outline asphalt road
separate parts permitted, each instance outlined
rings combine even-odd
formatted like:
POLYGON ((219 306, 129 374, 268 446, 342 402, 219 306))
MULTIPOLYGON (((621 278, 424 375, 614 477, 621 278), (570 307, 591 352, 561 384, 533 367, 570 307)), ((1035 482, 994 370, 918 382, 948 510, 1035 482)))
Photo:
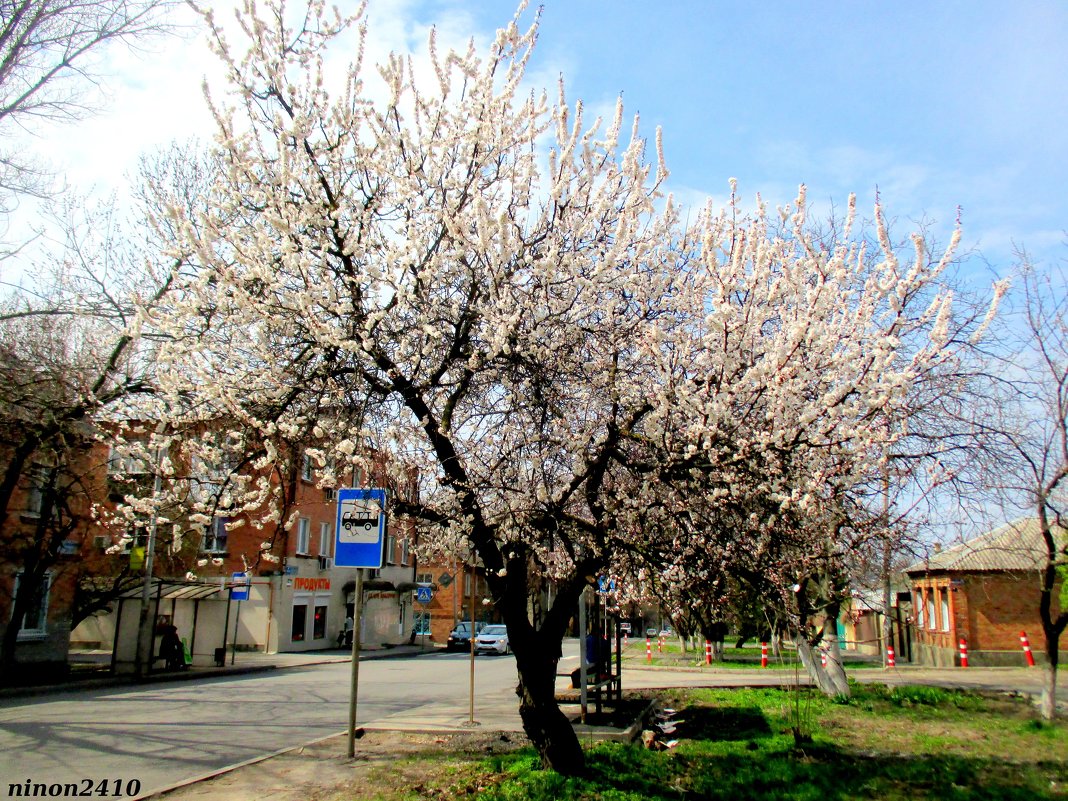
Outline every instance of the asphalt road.
MULTIPOLYGON (((37 783, 75 783, 80 791, 91 786, 95 798, 102 785, 110 797, 129 797, 136 781, 141 794, 228 766, 346 730, 351 667, 345 662, 248 675, 128 688, 65 693, 0 701, 0 798, 13 797, 11 784, 37 783)), ((425 707, 429 715, 466 718, 469 708, 470 664, 463 654, 361 662, 357 722, 363 726, 404 713, 409 717, 425 707)), ((509 657, 480 657, 476 663, 476 698, 514 692, 515 662, 509 657)))

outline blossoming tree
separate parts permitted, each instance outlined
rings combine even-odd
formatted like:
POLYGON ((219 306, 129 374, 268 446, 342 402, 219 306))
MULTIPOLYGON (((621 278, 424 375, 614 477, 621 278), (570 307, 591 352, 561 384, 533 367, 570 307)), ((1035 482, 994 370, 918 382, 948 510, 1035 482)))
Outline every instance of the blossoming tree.
MULTIPOLYGON (((804 200, 786 213, 787 235, 773 232, 763 207, 746 217, 734 203, 722 214, 709 209, 684 228, 672 199, 660 196, 667 169, 633 125, 627 135, 621 105, 610 120, 588 121, 581 104, 530 93, 522 84, 538 28, 519 29, 521 11, 480 56, 475 47, 441 56, 431 35, 425 76, 413 61, 395 55, 366 76, 360 20, 329 19, 318 2, 295 25, 274 5, 260 18, 250 3, 240 17, 248 51, 237 53, 213 23, 214 43, 232 81, 226 98, 214 100, 218 177, 198 213, 176 198, 162 198, 177 260, 197 266, 181 276, 169 308, 147 315, 144 324, 169 337, 159 356, 169 417, 178 431, 189 418, 223 421, 267 444, 256 467, 270 464, 273 440, 310 435, 327 446, 318 451, 323 482, 336 480, 331 468, 370 452, 391 454, 399 465, 418 464, 429 487, 397 510, 423 520, 424 547, 473 547, 485 567, 493 601, 507 624, 518 668, 521 717, 545 764, 567 774, 582 771, 583 751, 553 696, 561 643, 583 588, 604 570, 624 570, 672 552, 673 519, 695 498, 735 509, 756 492, 763 505, 802 510, 819 505, 828 483, 862 472, 889 438, 876 421, 943 352, 951 299, 936 290, 913 310, 943 265, 922 257, 902 266, 886 242, 879 267, 868 269, 860 244, 821 250, 805 235, 804 200), (323 63, 328 42, 345 31, 357 31, 356 60, 333 92, 323 63), (535 622, 528 614, 529 590, 546 576, 556 584, 553 602, 535 622), (806 466, 804 482, 787 483, 779 466, 786 458, 806 466), (905 356, 897 343, 925 331, 925 344, 905 356)), ((233 497, 246 512, 266 505, 233 497)))

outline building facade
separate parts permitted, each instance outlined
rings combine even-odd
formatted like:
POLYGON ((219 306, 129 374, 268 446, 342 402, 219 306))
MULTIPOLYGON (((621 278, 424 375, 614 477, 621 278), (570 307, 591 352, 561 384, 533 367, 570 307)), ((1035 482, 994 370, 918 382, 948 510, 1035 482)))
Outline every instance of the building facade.
MULTIPOLYGON (((347 619, 354 615, 357 569, 334 564, 337 507, 335 489, 320 487, 314 461, 305 453, 290 488, 287 524, 268 534, 252 520, 217 517, 205 526, 187 557, 188 577, 171 565, 168 572, 153 571, 164 580, 154 585, 150 613, 160 626, 175 625, 191 653, 194 664, 207 664, 220 658, 219 648, 227 654, 251 650, 268 652, 309 651, 342 647, 347 619)), ((416 622, 413 609, 417 567, 413 552, 417 528, 411 520, 386 518, 381 568, 365 570, 361 642, 367 648, 389 647, 412 640, 416 622)), ((132 659, 130 620, 140 617, 140 592, 128 592, 113 608, 86 621, 71 636, 75 646, 113 648, 119 671, 132 659)), ((346 477, 352 486, 385 485, 384 470, 368 476, 355 469, 346 477)), ((415 481, 400 486, 394 481, 388 492, 414 491, 415 481)), ((126 558, 137 559, 141 548, 135 537, 126 558)))
MULTIPOLYGON (((948 667, 961 664, 961 642, 966 646, 969 666, 1016 666, 1026 664, 1020 636, 1026 633, 1036 659, 1042 661, 1045 644, 1039 613, 1040 570, 1045 563, 1045 546, 1039 535, 1036 520, 1023 520, 999 528, 951 548, 937 552, 928 559, 910 566, 906 571, 910 583, 912 614, 910 620, 913 662, 948 667)), ((1054 591, 1055 616, 1058 593, 1054 591)))

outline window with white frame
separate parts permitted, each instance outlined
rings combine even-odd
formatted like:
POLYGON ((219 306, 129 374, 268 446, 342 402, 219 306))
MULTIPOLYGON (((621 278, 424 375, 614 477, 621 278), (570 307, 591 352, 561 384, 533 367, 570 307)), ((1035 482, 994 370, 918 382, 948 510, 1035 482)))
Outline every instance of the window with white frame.
POLYGON ((404 566, 408 566, 410 562, 410 552, 409 539, 406 537, 401 540, 401 551, 400 564, 404 566))
POLYGON ((931 630, 936 630, 935 605, 934 593, 933 590, 926 594, 926 618, 927 628, 931 630))
POLYGON ((941 591, 941 629, 946 632, 950 631, 950 621, 948 588, 941 591))
POLYGON ((914 607, 916 611, 916 625, 918 629, 922 629, 924 626, 924 599, 921 591, 917 590, 915 593, 915 602, 914 607))
POLYGON ((313 480, 313 461, 310 455, 306 452, 302 455, 301 470, 301 479, 309 482, 313 480))
POLYGON ((388 535, 386 541, 386 556, 385 560, 387 564, 394 565, 395 561, 396 537, 392 535, 388 535))
POLYGON ((36 517, 40 515, 43 507, 45 489, 48 481, 48 467, 43 465, 34 465, 27 473, 29 484, 26 495, 26 506, 25 513, 30 516, 36 517))
POLYGON ((307 518, 299 518, 298 522, 297 539, 297 544, 296 553, 306 555, 310 553, 310 520, 307 518))
MULTIPOLYGON (((51 574, 46 573, 40 585, 34 593, 24 615, 18 635, 18 639, 26 639, 41 638, 47 635, 47 615, 49 600, 51 580, 51 574)), ((14 592, 17 594, 22 577, 21 572, 15 576, 14 592)))
POLYGON ((118 448, 112 444, 109 452, 108 465, 108 474, 116 476, 141 475, 150 472, 150 458, 147 440, 143 439, 131 439, 125 448, 118 448))
POLYGON ((230 518, 218 516, 214 518, 211 523, 205 530, 202 542, 201 550, 205 553, 225 553, 227 550, 227 524, 230 518))
POLYGON ((320 525, 319 550, 319 555, 329 557, 332 549, 332 527, 330 523, 323 521, 320 525))
POLYGON ((433 576, 431 572, 421 572, 416 574, 416 584, 422 584, 429 585, 433 584, 433 576))

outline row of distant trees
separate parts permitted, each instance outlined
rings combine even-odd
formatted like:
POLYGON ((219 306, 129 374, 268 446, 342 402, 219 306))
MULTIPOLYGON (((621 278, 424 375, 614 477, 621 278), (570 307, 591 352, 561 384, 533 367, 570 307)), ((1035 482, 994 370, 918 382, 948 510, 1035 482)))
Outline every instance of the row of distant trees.
MULTIPOLYGON (((1049 552, 1042 607, 1054 691, 1058 640, 1068 618, 1056 609, 1054 589, 1066 555, 1056 536, 1068 467, 1068 349, 1063 272, 1020 263, 1012 309, 998 309, 1005 282, 973 302, 951 288, 959 231, 937 252, 919 234, 902 250, 879 206, 870 229, 858 225, 852 199, 841 219, 812 222, 804 194, 776 213, 731 201, 684 217, 666 192, 664 155, 625 123, 621 104, 612 120, 589 120, 577 102, 530 93, 523 80, 538 28, 513 19, 484 54, 427 51, 429 84, 407 60, 395 59, 370 71, 357 60, 335 91, 323 73, 324 53, 339 35, 367 36, 356 19, 341 19, 314 5, 295 23, 279 10, 247 25, 240 50, 204 18, 231 85, 211 100, 219 128, 216 147, 159 158, 144 169, 136 238, 113 218, 69 220, 51 279, 7 298, 2 322, 5 476, 0 487, 4 560, 24 567, 19 593, 56 560, 50 545, 11 540, 11 493, 41 463, 53 468, 45 487, 60 528, 74 452, 99 436, 101 421, 131 416, 159 423, 153 447, 184 464, 218 456, 218 442, 255 442, 254 470, 269 471, 300 441, 313 442, 323 480, 370 449, 422 467, 423 490, 398 510, 421 521, 423 547, 447 552, 473 546, 487 571, 490 593, 512 636, 523 725, 546 765, 568 774, 583 770, 582 748, 553 697, 561 641, 583 589, 599 575, 614 575, 623 601, 654 599, 712 629, 726 608, 766 609, 790 635, 812 674, 827 693, 849 693, 839 661, 811 657, 863 563, 887 581, 895 556, 914 541, 928 506, 998 488, 1025 502, 1043 524, 1049 552), (556 587, 552 603, 531 620, 527 598, 547 580, 556 587), (211 420, 217 441, 181 434, 202 431, 211 420)), ((219 508, 251 517, 269 509, 281 483, 233 482, 219 508)))

